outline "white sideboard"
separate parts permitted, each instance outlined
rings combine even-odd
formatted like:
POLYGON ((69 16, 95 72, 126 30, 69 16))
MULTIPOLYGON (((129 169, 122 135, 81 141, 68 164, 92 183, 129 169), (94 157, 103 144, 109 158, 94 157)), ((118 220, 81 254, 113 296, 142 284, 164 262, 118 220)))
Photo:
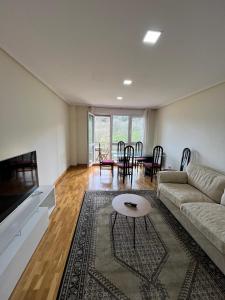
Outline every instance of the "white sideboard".
POLYGON ((0 224, 0 244, 1 242, 0 251, 0 299, 4 300, 8 299, 16 284, 23 272, 26 266, 44 234, 48 226, 49 220, 49 216, 53 210, 56 204, 55 199, 55 193, 54 186, 49 186, 41 186, 32 194, 5 219, 0 224))
POLYGON ((55 191, 54 186, 48 185, 42 185, 32 194, 33 198, 34 196, 37 202, 38 200, 40 208, 41 207, 47 207, 48 209, 48 214, 50 215, 54 209, 56 205, 55 195, 55 191))

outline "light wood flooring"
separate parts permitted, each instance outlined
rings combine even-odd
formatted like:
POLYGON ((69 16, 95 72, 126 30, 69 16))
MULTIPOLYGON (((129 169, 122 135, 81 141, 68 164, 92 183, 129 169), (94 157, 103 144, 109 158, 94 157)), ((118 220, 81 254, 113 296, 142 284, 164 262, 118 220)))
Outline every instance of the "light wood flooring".
MULTIPOLYGON (((116 166, 113 179, 109 170, 103 170, 101 178, 99 172, 99 166, 89 168, 83 167, 74 167, 69 169, 57 185, 56 188, 57 205, 51 216, 49 227, 32 257, 29 263, 12 294, 10 300, 49 300, 56 299, 57 293, 60 283, 74 231, 78 217, 85 190, 124 190, 132 188, 129 180, 123 185, 121 180, 117 179, 116 166)), ((143 172, 139 167, 139 172, 134 171, 134 177, 132 187, 134 189, 154 189, 154 184, 152 184, 149 177, 144 177, 143 172)))

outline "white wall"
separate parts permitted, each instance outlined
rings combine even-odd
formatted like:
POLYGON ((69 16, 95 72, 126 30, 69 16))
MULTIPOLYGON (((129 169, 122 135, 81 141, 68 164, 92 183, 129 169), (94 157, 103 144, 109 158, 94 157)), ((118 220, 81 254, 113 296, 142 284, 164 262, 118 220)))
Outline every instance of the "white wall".
POLYGON ((87 126, 88 122, 88 107, 82 106, 78 106, 77 109, 77 137, 78 141, 77 146, 78 160, 78 164, 87 164, 88 162, 88 151, 87 134, 88 130, 87 126))
POLYGON ((70 114, 70 152, 70 161, 71 165, 76 166, 77 164, 78 158, 77 143, 78 145, 77 132, 77 107, 75 106, 70 106, 69 112, 70 114))
POLYGON ((69 165, 69 106, 64 102, 4 52, 0 48, 0 160, 1 160, 34 150, 37 150, 38 166, 40 184, 51 184, 56 180, 69 165))
POLYGON ((190 147, 193 153, 193 160, 197 162, 212 167, 225 173, 225 83, 211 88, 180 101, 162 108, 158 110, 156 114, 155 135, 155 144, 161 144, 164 148, 167 157, 166 162, 166 166, 178 167, 180 162, 182 151, 184 147, 190 147))

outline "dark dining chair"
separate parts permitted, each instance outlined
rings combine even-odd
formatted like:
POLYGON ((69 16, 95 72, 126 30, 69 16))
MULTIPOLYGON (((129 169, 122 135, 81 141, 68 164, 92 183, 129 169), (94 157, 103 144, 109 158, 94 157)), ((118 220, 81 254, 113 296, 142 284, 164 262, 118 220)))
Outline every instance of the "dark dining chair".
POLYGON ((145 172, 146 175, 147 171, 147 169, 150 173, 151 181, 152 183, 153 177, 159 170, 161 171, 162 166, 163 150, 162 146, 156 145, 153 150, 153 155, 152 162, 144 162, 145 172))
POLYGON ((101 175, 101 171, 103 167, 104 169, 104 167, 108 169, 109 168, 111 169, 112 175, 113 177, 113 170, 114 164, 114 160, 108 159, 104 159, 103 155, 101 153, 101 147, 99 142, 99 157, 100 173, 100 177, 101 175))
POLYGON ((142 164, 144 160, 143 156, 142 158, 143 152, 143 143, 141 141, 137 141, 139 142, 136 142, 135 147, 135 157, 134 155, 135 161, 135 169, 136 167, 138 172, 138 166, 142 164))
POLYGON ((123 141, 119 141, 117 145, 117 161, 119 162, 123 160, 124 153, 125 143, 123 141))
POLYGON ((180 167, 180 171, 183 171, 186 166, 188 166, 189 163, 191 158, 191 150, 188 148, 184 148, 182 155, 182 157, 180 167))
POLYGON ((125 181, 125 177, 128 176, 131 178, 131 183, 132 185, 133 176, 134 158, 134 147, 129 145, 124 148, 124 153, 122 161, 121 161, 117 163, 118 169, 118 176, 122 176, 123 178, 123 184, 125 181))

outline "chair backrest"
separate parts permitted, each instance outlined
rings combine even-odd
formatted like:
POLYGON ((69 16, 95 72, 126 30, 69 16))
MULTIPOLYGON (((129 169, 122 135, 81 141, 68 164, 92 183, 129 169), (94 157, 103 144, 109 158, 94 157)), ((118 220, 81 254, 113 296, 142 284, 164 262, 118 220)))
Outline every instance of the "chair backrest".
POLYGON ((101 146, 99 142, 99 150, 98 148, 99 154, 99 162, 101 162, 106 159, 107 159, 108 153, 108 151, 102 147, 101 146))
POLYGON ((122 161, 123 159, 125 144, 123 141, 119 141, 117 145, 117 159, 118 161, 122 161))
POLYGON ((162 146, 157 145, 157 146, 154 147, 153 152, 153 163, 162 166, 162 162, 163 150, 162 146))
POLYGON ((129 145, 124 148, 124 153, 123 160, 125 167, 128 167, 133 166, 134 162, 134 147, 129 145))
POLYGON ((104 160, 102 159, 101 146, 99 142, 99 149, 98 147, 99 157, 99 162, 102 162, 104 160))
POLYGON ((139 142, 136 142, 135 147, 135 157, 141 157, 143 152, 143 143, 141 141, 137 141, 139 142))
POLYGON ((188 166, 189 163, 191 158, 191 150, 188 148, 184 148, 183 152, 182 153, 182 157, 180 167, 180 171, 183 171, 185 166, 188 166))

